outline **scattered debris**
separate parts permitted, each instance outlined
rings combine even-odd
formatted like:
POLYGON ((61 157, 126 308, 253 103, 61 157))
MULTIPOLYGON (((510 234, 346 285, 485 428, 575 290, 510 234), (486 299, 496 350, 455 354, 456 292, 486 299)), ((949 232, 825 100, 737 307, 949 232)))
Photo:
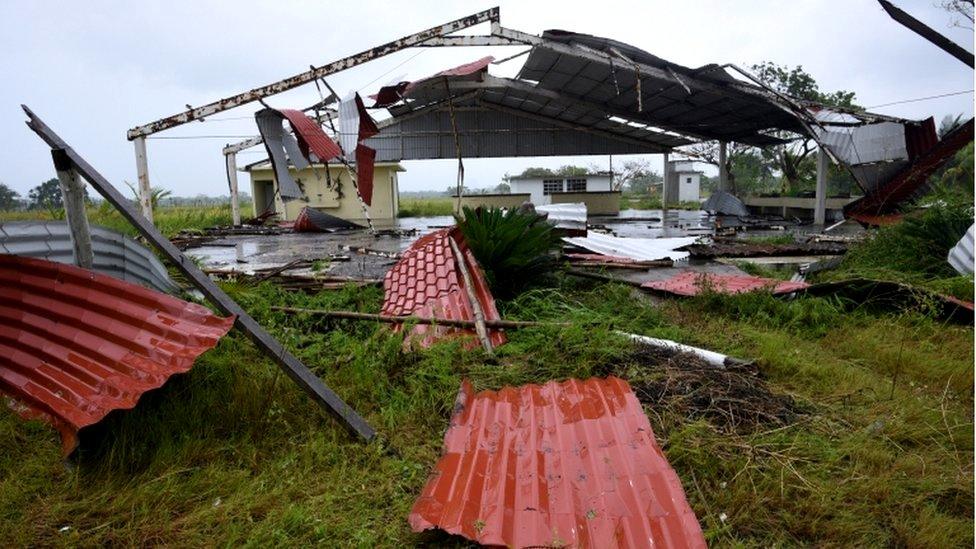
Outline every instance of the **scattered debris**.
POLYGON ((667 267, 673 266, 673 261, 670 259, 665 259, 648 261, 644 260, 636 260, 628 257, 598 254, 574 253, 567 253, 563 256, 575 266, 581 267, 622 268, 645 270, 650 268, 667 267))
POLYGON ((61 431, 63 455, 69 455, 78 444, 78 430, 101 421, 112 410, 133 408, 143 393, 162 386, 171 375, 188 371, 198 356, 215 345, 232 327, 235 317, 217 317, 205 307, 102 274, 70 265, 10 255, 0 255, 0 318, 0 352, 8 359, 0 363, 0 391, 15 400, 14 408, 22 417, 43 419, 61 431))
POLYGON ((973 275, 974 271, 974 229, 976 229, 976 224, 970 226, 966 233, 950 251, 948 257, 948 261, 953 268, 959 273, 963 275, 973 275))
POLYGON ((599 233, 591 232, 585 237, 563 237, 564 242, 604 255, 623 257, 644 261, 650 261, 668 258, 672 260, 686 259, 690 253, 676 250, 695 243, 698 237, 658 238, 629 238, 617 237, 599 233))
POLYGON ((717 367, 723 368, 727 366, 745 365, 753 362, 732 357, 719 353, 700 348, 679 343, 674 341, 635 334, 619 332, 642 345, 659 348, 674 353, 678 353, 691 354, 696 356, 707 363, 717 367))
POLYGON ((755 243, 738 240, 718 241, 707 244, 694 244, 681 248, 697 258, 737 257, 803 256, 824 255, 841 255, 847 252, 848 244, 840 242, 817 242, 782 244, 775 244, 755 243))
POLYGON ((726 191, 720 190, 716 190, 711 195, 702 205, 700 209, 716 214, 744 217, 748 217, 750 214, 748 209, 738 197, 726 191))
POLYGON ((398 259, 402 256, 399 253, 380 250, 359 246, 343 245, 338 246, 341 250, 353 252, 362 255, 369 255, 393 259, 398 259))
POLYGON ((808 285, 801 293, 807 295, 821 296, 832 295, 863 305, 872 305, 891 310, 906 310, 913 309, 934 311, 938 317, 964 324, 972 324, 974 320, 974 303, 941 294, 926 289, 897 282, 858 278, 808 285))
POLYGON ((442 455, 408 518, 414 532, 435 528, 488 545, 514 547, 546 547, 675 546, 705 548, 704 536, 676 475, 657 444, 646 414, 627 382, 615 377, 520 386, 476 393, 469 382, 463 382, 445 438, 442 455))
POLYGON ((292 225, 292 230, 299 233, 316 232, 333 232, 339 229, 357 229, 362 227, 349 221, 331 215, 314 208, 305 206, 300 212, 292 225))
MULTIPOLYGON (((398 324, 405 323, 413 323, 429 325, 439 325, 464 328, 475 328, 477 324, 475 321, 459 319, 443 319, 415 316, 390 316, 352 311, 335 311, 289 307, 274 306, 270 309, 293 314, 311 314, 320 316, 352 320, 356 320, 398 324)), ((484 323, 488 328, 515 329, 526 327, 549 326, 573 326, 571 322, 551 322, 500 320, 485 320, 484 323)))
MULTIPOLYGON (((367 286, 377 286, 382 284, 382 280, 376 279, 363 279, 339 276, 307 274, 286 274, 282 272, 274 272, 277 268, 264 271, 258 270, 253 273, 247 273, 231 270, 204 269, 205 274, 219 278, 236 280, 251 284, 256 284, 263 281, 270 282, 283 289, 291 291, 302 291, 308 293, 315 293, 322 291, 343 289, 351 285, 360 287, 367 286)), ((306 268, 312 264, 312 260, 307 260, 307 263, 296 263, 292 268, 306 268)))
MULTIPOLYGON (((469 289, 476 297, 477 306, 484 312, 484 320, 500 320, 494 301, 480 268, 464 241, 459 231, 455 228, 438 230, 420 238, 403 253, 401 258, 386 275, 384 281, 385 294, 381 314, 385 316, 417 316, 427 318, 476 320, 474 304, 469 297, 469 289), (460 266, 462 262, 471 275, 471 285, 466 282, 460 266), (452 249, 451 240, 456 240, 461 257, 452 249)), ((435 326, 419 325, 414 327, 404 345, 416 342, 423 348, 446 336, 462 333, 475 334, 473 330, 435 326)), ((493 328, 486 334, 491 347, 501 345, 507 340, 503 331, 493 328)), ((394 329, 402 329, 401 324, 394 329)))
POLYGON ((557 229, 566 232, 558 233, 570 236, 586 236, 587 232, 587 208, 585 203, 568 203, 566 204, 553 204, 536 206, 535 211, 540 214, 548 216, 545 219, 557 229))
POLYGON ((628 375, 637 398, 648 408, 662 412, 667 409, 688 421, 704 419, 722 432, 731 433, 748 433, 759 427, 792 425, 802 411, 791 396, 774 393, 763 379, 757 365, 749 362, 727 363, 724 368, 717 368, 702 357, 658 346, 637 344, 633 353, 616 368, 620 374, 628 375))
MULTIPOLYGON (((90 229, 92 245, 94 271, 166 293, 175 294, 181 289, 169 276, 166 268, 152 252, 143 245, 119 232, 91 224, 90 229)), ((0 254, 10 254, 49 260, 67 264, 74 264, 74 258, 69 225, 64 221, 25 221, 0 223, 0 254)))
POLYGON ((788 282, 766 278, 751 276, 725 275, 721 274, 689 271, 662 281, 652 281, 643 283, 641 287, 645 289, 663 292, 683 296, 694 296, 706 291, 712 291, 725 294, 735 294, 760 290, 767 290, 775 294, 792 293, 810 286, 803 282, 788 282))

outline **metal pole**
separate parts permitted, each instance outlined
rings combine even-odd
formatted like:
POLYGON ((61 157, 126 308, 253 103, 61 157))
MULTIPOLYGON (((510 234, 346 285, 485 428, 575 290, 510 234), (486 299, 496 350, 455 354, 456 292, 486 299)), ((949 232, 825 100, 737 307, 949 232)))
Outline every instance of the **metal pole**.
POLYGON ((236 159, 236 153, 231 152, 225 155, 227 175, 230 193, 230 197, 232 214, 232 222, 235 227, 241 225, 241 221, 239 201, 238 190, 238 181, 236 159))
POLYGON ((814 220, 814 224, 824 226, 826 219, 826 204, 827 186, 828 158, 823 148, 821 146, 818 150, 817 161, 816 184, 814 220))
POLYGON ((729 191, 728 173, 727 166, 727 142, 723 141, 719 141, 719 190, 725 191, 729 191))
POLYGON ((153 214, 151 200, 151 190, 148 171, 147 152, 145 138, 140 136, 133 140, 137 172, 139 196, 138 197, 143 216, 151 223, 153 223, 153 214))
POLYGON ((80 267, 88 269, 93 268, 93 252, 90 228, 84 201, 85 187, 84 181, 79 178, 64 150, 60 149, 52 149, 52 155, 59 182, 73 249, 74 263, 80 267))

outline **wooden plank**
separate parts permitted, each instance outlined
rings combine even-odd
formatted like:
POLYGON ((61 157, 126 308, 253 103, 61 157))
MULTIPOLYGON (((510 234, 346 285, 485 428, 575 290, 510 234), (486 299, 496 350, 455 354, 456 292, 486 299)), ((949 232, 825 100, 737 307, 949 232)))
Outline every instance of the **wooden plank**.
POLYGON ((74 262, 77 266, 89 269, 93 268, 93 252, 90 228, 85 205, 85 183, 79 178, 65 152, 59 148, 51 151, 59 182, 73 249, 74 262))
POLYGON ((186 278, 197 288, 224 314, 236 315, 235 325, 263 352, 278 364, 286 374, 318 403, 338 419, 351 432, 368 441, 375 437, 375 432, 358 413, 345 403, 303 364, 266 331, 243 309, 198 268, 192 260, 184 255, 163 235, 103 176, 63 140, 27 107, 22 105, 29 118, 27 125, 54 149, 61 149, 73 168, 83 177, 131 223, 138 229, 140 233, 178 268, 186 278))

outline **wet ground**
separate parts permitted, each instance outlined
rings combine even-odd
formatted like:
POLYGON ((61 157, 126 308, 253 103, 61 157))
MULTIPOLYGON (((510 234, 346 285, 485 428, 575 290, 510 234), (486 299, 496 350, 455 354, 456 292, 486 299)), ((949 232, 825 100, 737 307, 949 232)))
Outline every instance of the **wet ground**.
MULTIPOLYGON (((247 235, 226 237, 201 247, 189 249, 186 253, 198 260, 208 269, 251 273, 256 270, 277 267, 299 259, 319 261, 316 273, 370 279, 381 278, 396 260, 374 255, 365 255, 343 249, 347 245, 392 253, 402 252, 419 237, 439 228, 450 226, 455 220, 450 216, 399 218, 394 227, 407 234, 401 236, 387 235, 374 236, 363 230, 344 231, 333 233, 287 233, 275 235, 247 235)), ((640 237, 647 238, 698 236, 708 237, 715 233, 716 219, 701 211, 671 210, 664 216, 662 210, 622 210, 618 216, 593 216, 587 221, 592 228, 605 229, 621 237, 640 237)), ((745 274, 735 265, 715 261, 690 259, 676 262, 674 267, 635 271, 621 269, 612 275, 639 281, 660 280, 688 270, 730 274, 745 274)), ((818 231, 818 227, 773 221, 764 224, 784 227, 749 229, 739 235, 758 236, 782 235, 786 233, 803 234, 818 231)), ((719 219, 718 224, 724 228, 738 221, 733 219, 719 219)), ((847 228, 843 227, 831 233, 845 233, 847 228)), ((300 274, 300 269, 289 273, 300 274)))

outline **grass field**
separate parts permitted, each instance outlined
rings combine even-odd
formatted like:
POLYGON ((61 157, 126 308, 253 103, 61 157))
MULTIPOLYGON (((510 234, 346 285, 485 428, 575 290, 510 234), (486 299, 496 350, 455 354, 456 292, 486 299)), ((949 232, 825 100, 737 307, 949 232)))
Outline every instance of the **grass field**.
POLYGON ((448 216, 454 214, 455 199, 445 196, 443 197, 413 198, 400 198, 398 218, 414 217, 448 216))
MULTIPOLYGON (((230 225, 232 221, 230 204, 217 206, 168 206, 158 207, 154 212, 154 223, 167 237, 171 237, 182 229, 199 229, 219 225, 230 225)), ((89 223, 107 227, 132 236, 138 235, 137 231, 116 209, 106 202, 102 202, 97 206, 89 206, 88 211, 89 223)), ((0 211, 0 222, 16 221, 63 219, 63 211, 38 210, 28 211, 0 211)), ((241 204, 241 211, 250 211, 249 204, 241 204)))
MULTIPOLYGON (((353 440, 236 330, 200 358, 191 372, 144 396, 135 410, 114 414, 85 434, 79 459, 66 467, 55 430, 40 422, 23 422, 6 408, 0 410, 0 546, 210 545, 291 546, 310 544, 393 547, 464 543, 436 532, 412 534, 405 518, 437 457, 460 380, 470 378, 478 389, 572 377, 620 375, 637 387, 660 387, 662 370, 642 357, 615 330, 658 336, 758 361, 758 382, 768 385, 770 395, 747 393, 726 409, 699 401, 718 382, 706 380, 683 393, 640 392, 657 439, 678 474, 711 546, 850 546, 967 547, 973 545, 973 327, 945 324, 916 311, 879 311, 826 298, 776 299, 764 293, 656 302, 626 286, 571 279, 557 273, 499 307, 505 319, 569 321, 571 326, 535 327, 512 332, 493 358, 448 341, 421 352, 403 353, 400 336, 379 325, 284 315, 270 309, 275 305, 377 312, 383 299, 380 288, 347 289, 310 295, 285 292, 266 282, 254 288, 224 283, 228 292, 374 426, 381 438, 368 446, 353 440), (789 404, 790 414, 764 420, 764 402, 789 404), (738 422, 745 410, 754 410, 755 422, 738 422)), ((866 249, 852 255, 851 271, 880 252, 866 249)))

